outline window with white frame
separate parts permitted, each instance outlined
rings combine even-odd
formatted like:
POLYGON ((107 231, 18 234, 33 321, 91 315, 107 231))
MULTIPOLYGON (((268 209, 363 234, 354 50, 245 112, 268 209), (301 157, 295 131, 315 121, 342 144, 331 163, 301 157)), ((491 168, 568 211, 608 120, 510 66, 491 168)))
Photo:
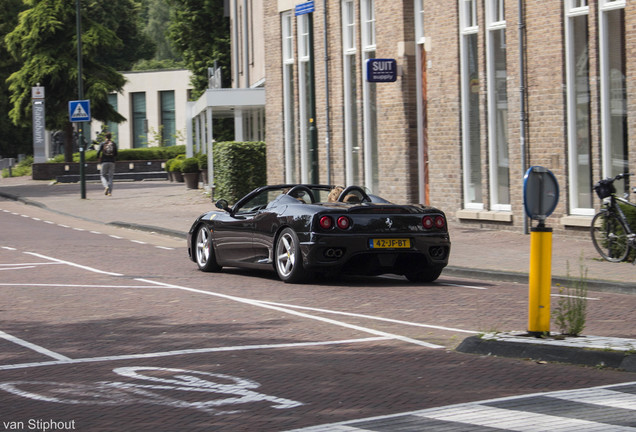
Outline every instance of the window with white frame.
POLYGON ((416 39, 416 43, 421 44, 425 43, 424 22, 424 0, 414 0, 415 23, 416 39))
POLYGON ((591 149, 589 64, 589 47, 588 20, 589 8, 586 0, 565 0, 565 26, 567 126, 569 169, 569 213, 575 215, 591 215, 595 212, 592 207, 592 182, 591 149))
POLYGON ((506 26, 504 4, 504 0, 486 0, 486 39, 488 96, 488 125, 489 129, 488 140, 490 161, 489 166, 490 190, 490 201, 492 210, 501 210, 510 211, 510 180, 508 146, 508 107, 507 84, 506 43, 506 26))
POLYGON ((357 83, 357 62, 355 14, 355 4, 353 0, 343 0, 341 4, 342 9, 343 57, 344 100, 345 166, 345 180, 348 185, 362 185, 361 170, 361 151, 358 133, 358 113, 357 102, 358 98, 357 83))
POLYGON ((482 159, 480 144, 480 116, 479 93, 480 89, 479 74, 478 41, 477 6, 476 0, 459 0, 460 24, 460 44, 461 94, 462 142, 463 176, 464 206, 468 209, 483 209, 482 177, 481 173, 482 159))
POLYGON ((294 93, 294 58, 292 13, 290 11, 282 14, 281 17, 283 50, 283 94, 284 138, 285 160, 285 178, 287 183, 297 183, 297 155, 298 151, 295 140, 295 123, 294 118, 295 114, 294 93))
MULTIPOLYGON (((370 83, 365 78, 363 88, 363 109, 364 123, 363 127, 364 137, 364 150, 365 186, 371 190, 377 192, 379 185, 379 173, 378 156, 377 103, 376 83, 370 83)), ((361 24, 362 30, 361 34, 362 44, 362 64, 365 65, 368 59, 375 58, 376 53, 374 0, 361 0, 361 24)), ((366 67, 363 67, 364 71, 366 75, 366 67)))
MULTIPOLYGON (((625 51, 625 0, 599 0, 599 32, 600 64, 601 98, 601 140, 604 177, 613 176, 628 171, 627 107, 625 51)), ((623 186, 627 188, 627 182, 623 182, 623 186)))
POLYGON ((311 100, 310 88, 311 84, 310 79, 310 66, 309 27, 308 14, 304 14, 297 17, 298 47, 298 57, 299 109, 300 135, 300 161, 301 183, 309 183, 311 167, 310 165, 309 146, 310 141, 309 132, 310 98, 311 100))

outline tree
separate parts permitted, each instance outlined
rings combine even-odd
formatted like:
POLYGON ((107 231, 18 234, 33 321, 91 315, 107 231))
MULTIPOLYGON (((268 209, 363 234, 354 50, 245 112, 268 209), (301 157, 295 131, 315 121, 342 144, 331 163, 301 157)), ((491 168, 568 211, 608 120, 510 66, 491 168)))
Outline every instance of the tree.
MULTIPOLYGON (((48 129, 62 129, 66 131, 65 159, 70 162, 72 155, 72 126, 68 118, 68 101, 77 99, 78 93, 77 42, 75 2, 67 0, 24 0, 28 8, 19 14, 17 26, 5 38, 8 51, 21 64, 21 68, 10 75, 8 79, 12 108, 8 114, 15 125, 28 125, 31 120, 31 87, 38 83, 46 88, 46 123, 48 129)), ((153 47, 138 32, 136 16, 138 5, 134 0, 111 0, 107 2, 92 0, 84 0, 81 5, 82 23, 83 88, 85 98, 91 100, 91 116, 99 120, 120 122, 125 120, 108 102, 108 94, 121 91, 125 83, 124 78, 116 69, 130 65, 141 56, 151 56, 153 47)))
POLYGON ((0 157, 15 157, 21 153, 29 153, 31 149, 30 128, 25 126, 15 126, 10 120, 8 114, 11 107, 9 100, 10 95, 5 82, 9 75, 19 68, 19 63, 8 53, 4 39, 6 35, 14 28, 17 23, 18 14, 25 9, 24 5, 22 0, 4 0, 2 5, 3 11, 0 15, 0 132, 0 157))
POLYGON ((172 42, 168 37, 168 30, 173 12, 168 0, 144 0, 148 11, 148 15, 146 24, 144 28, 144 32, 149 38, 155 42, 156 48, 153 60, 162 61, 167 60, 175 63, 182 60, 172 42))
POLYGON ((207 72, 208 68, 213 66, 215 59, 221 68, 225 77, 229 77, 230 67, 230 37, 229 18, 224 15, 224 0, 168 0, 174 10, 174 14, 169 31, 169 36, 182 55, 186 65, 193 73, 191 82, 194 88, 193 97, 197 97, 203 93, 208 86, 207 72))

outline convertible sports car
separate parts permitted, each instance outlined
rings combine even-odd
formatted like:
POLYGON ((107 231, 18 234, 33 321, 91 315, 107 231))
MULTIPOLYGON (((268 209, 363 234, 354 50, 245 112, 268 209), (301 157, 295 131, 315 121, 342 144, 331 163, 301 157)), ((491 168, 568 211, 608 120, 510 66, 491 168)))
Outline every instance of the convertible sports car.
POLYGON ((411 282, 431 282, 437 279, 448 262, 450 243, 445 214, 436 208, 419 205, 398 205, 367 193, 358 186, 336 189, 332 186, 307 184, 288 184, 260 187, 248 194, 230 208, 226 200, 220 200, 215 204, 219 210, 207 212, 196 219, 189 232, 187 242, 189 256, 203 272, 218 272, 224 266, 275 270, 281 280, 291 283, 305 282, 317 273, 345 273, 371 275, 390 273, 405 275, 411 282))

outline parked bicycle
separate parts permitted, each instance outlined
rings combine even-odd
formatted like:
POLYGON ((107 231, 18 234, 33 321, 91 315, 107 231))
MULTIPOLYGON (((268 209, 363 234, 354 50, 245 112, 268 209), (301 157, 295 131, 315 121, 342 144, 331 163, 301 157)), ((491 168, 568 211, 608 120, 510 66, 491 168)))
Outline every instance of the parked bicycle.
MULTIPOLYGON (((595 184, 593 188, 603 203, 601 210, 592 218, 591 235, 595 248, 604 259, 611 262, 620 262, 627 259, 632 249, 636 252, 636 228, 632 229, 623 209, 621 206, 631 206, 636 211, 636 204, 629 201, 629 191, 622 197, 616 196, 616 189, 613 183, 618 180, 624 179, 633 174, 623 173, 611 178, 604 179, 595 184)), ((636 256, 632 262, 636 265, 636 256)))

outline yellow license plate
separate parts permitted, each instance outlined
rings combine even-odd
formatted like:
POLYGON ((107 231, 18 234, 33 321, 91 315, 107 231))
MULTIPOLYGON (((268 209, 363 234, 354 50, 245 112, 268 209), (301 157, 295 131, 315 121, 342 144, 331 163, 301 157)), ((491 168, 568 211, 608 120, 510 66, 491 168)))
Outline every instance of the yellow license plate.
POLYGON ((410 239, 369 239, 369 247, 375 249, 392 249, 409 248, 411 247, 411 243, 410 239))

